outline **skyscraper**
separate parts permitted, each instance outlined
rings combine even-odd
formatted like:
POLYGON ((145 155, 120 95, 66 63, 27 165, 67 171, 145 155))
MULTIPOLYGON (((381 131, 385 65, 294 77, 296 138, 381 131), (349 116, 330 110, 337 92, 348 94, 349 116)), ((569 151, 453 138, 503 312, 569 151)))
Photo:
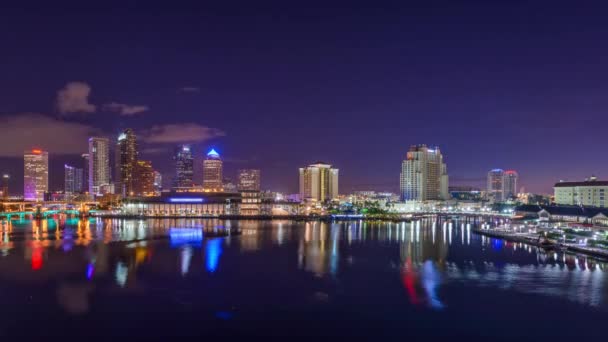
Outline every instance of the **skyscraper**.
POLYGON ((110 182, 110 172, 109 149, 109 141, 107 138, 95 137, 91 137, 89 141, 89 193, 92 195, 98 195, 103 194, 101 190, 109 188, 110 182))
POLYGON ((332 168, 330 164, 320 162, 299 169, 300 197, 303 200, 311 200, 321 202, 335 199, 339 196, 338 183, 339 169, 332 168))
POLYGON ((492 200, 496 202, 502 202, 504 199, 504 171, 501 169, 493 169, 488 172, 487 179, 487 189, 488 199, 492 200))
POLYGON ((137 152, 137 148, 136 137, 132 129, 127 129, 119 135, 116 148, 116 157, 115 161, 116 165, 116 183, 115 190, 117 194, 121 194, 123 196, 129 196, 134 194, 134 173, 136 166, 138 153, 137 152))
POLYGON ((176 173, 174 178, 173 183, 174 188, 191 188, 193 185, 193 177, 194 173, 193 169, 194 163, 191 148, 189 145, 179 145, 174 158, 175 162, 175 167, 176 173))
POLYGON ((30 151, 26 151, 24 154, 24 199, 32 201, 40 201, 44 200, 44 195, 48 190, 48 152, 37 149, 30 151))
POLYGON ((2 196, 3 201, 4 200, 8 200, 9 194, 9 184, 10 176, 7 174, 3 174, 2 177, 2 186, 0 191, 2 196))
POLYGON ((158 171, 154 171, 154 181, 155 195, 159 196, 161 194, 162 190, 162 174, 158 171))
POLYGON ((136 166, 134 172, 133 193, 138 196, 154 196, 155 192, 154 181, 155 172, 150 161, 144 161, 140 160, 136 162, 136 166))
POLYGON ((212 148, 207 154, 206 158, 203 162, 203 187, 204 191, 213 192, 219 192, 223 191, 223 181, 222 174, 223 164, 220 155, 212 148))
POLYGON ((412 145, 407 153, 406 158, 402 163, 401 169, 400 180, 401 200, 408 200, 424 201, 431 200, 449 200, 447 167, 443 161, 443 157, 439 148, 437 147, 433 149, 429 148, 425 145, 412 145))
POLYGON ((89 154, 82 154, 83 162, 83 179, 81 192, 84 193, 89 191, 89 154))
POLYGON ((504 188, 503 192, 504 200, 506 200, 517 197, 517 193, 518 173, 513 170, 507 170, 504 174, 504 178, 503 185, 504 183, 504 188))
POLYGON ((77 168, 66 164, 64 167, 64 191, 66 195, 70 195, 81 192, 83 187, 82 182, 83 184, 83 169, 77 168))
POLYGON ((242 169, 238 171, 238 185, 237 187, 239 191, 260 191, 260 170, 256 169, 242 169))

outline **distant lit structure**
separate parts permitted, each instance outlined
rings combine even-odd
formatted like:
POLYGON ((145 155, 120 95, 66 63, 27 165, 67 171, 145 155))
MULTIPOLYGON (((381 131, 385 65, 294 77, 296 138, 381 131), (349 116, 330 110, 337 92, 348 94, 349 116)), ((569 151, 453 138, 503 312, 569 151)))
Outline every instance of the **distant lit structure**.
POLYGON ((162 174, 158 171, 154 171, 154 183, 155 193, 157 196, 161 194, 163 188, 162 185, 162 174))
POLYGON ((516 198, 518 193, 517 189, 518 177, 519 177, 517 172, 513 170, 508 170, 504 172, 504 177, 503 186, 504 184, 503 192, 504 200, 507 200, 516 198))
POLYGON ((261 186, 260 185, 260 170, 256 169, 242 169, 238 171, 238 184, 237 186, 239 191, 260 191, 261 186))
POLYGON ((24 152, 24 199, 30 201, 44 201, 44 195, 48 190, 48 152, 37 149, 24 152))
POLYGON ((2 183, 0 191, 1 191, 2 199, 6 201, 9 197, 9 187, 10 175, 8 174, 3 174, 2 177, 2 183))
POLYGON ((300 198, 303 200, 309 200, 321 202, 337 199, 339 195, 339 169, 334 168, 329 164, 320 162, 299 169, 299 178, 300 198))
POLYGON ((89 144, 88 148, 89 152, 89 193, 93 195, 100 195, 110 190, 110 170, 109 147, 109 141, 107 138, 95 137, 91 137, 89 140, 89 144))
POLYGON ((175 177, 173 181, 173 188, 190 188, 193 186, 194 162, 191 147, 190 145, 180 145, 177 149, 174 159, 175 163, 175 177))
POLYGON ((487 177, 487 195, 489 200, 496 202, 501 202, 505 200, 504 191, 504 179, 505 177, 504 170, 500 169, 493 169, 488 172, 487 177))
POLYGON ((443 156, 439 148, 430 149, 425 145, 412 145, 407 153, 406 159, 402 161, 400 179, 401 200, 406 201, 415 200, 413 201, 445 200, 449 199, 447 167, 443 160, 443 156))
POLYGON ((123 196, 130 196, 134 194, 134 176, 138 156, 136 136, 132 129, 125 129, 119 136, 117 141, 115 162, 116 167, 115 192, 123 196))
POLYGON ((75 194, 81 192, 83 187, 83 169, 74 167, 66 164, 64 167, 64 192, 67 196, 75 194))
POLYGON ((83 182, 81 192, 84 193, 89 192, 89 154, 82 154, 83 162, 83 182))
POLYGON ((219 192, 223 191, 223 180, 222 175, 223 163, 219 154, 214 150, 216 149, 211 149, 207 154, 206 158, 203 162, 203 188, 205 192, 219 192))
POLYGON ((606 207, 608 192, 608 181, 600 181, 594 176, 593 176, 581 182, 560 182, 555 184, 554 187, 555 203, 559 205, 571 205, 597 207, 606 207))
POLYGON ((155 172, 150 161, 144 161, 140 160, 136 162, 136 166, 134 172, 133 190, 132 193, 138 196, 154 196, 156 191, 154 184, 155 184, 155 172))
POLYGON ((224 192, 230 193, 234 193, 238 192, 238 188, 237 184, 235 184, 231 178, 224 178, 222 188, 224 192))

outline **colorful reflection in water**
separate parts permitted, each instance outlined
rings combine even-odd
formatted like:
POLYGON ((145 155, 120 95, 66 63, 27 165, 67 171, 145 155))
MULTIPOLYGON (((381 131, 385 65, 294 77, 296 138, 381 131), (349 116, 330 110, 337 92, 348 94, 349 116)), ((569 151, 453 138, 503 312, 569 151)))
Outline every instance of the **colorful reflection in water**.
POLYGON ((256 308, 271 304, 280 310, 305 305, 330 306, 347 298, 366 307, 375 301, 404 308, 412 307, 446 315, 464 308, 462 297, 473 307, 485 305, 475 301, 477 292, 490 291, 498 296, 510 293, 548 300, 564 301, 585 308, 608 312, 607 263, 592 258, 562 253, 547 253, 527 245, 479 236, 472 233, 473 224, 469 222, 439 221, 432 218, 410 223, 376 223, 357 221, 331 223, 275 221, 222 221, 213 219, 153 220, 78 220, 57 218, 48 220, 3 222, 0 227, 0 275, 3 293, 17 293, 24 288, 42 298, 48 293, 54 294, 57 307, 70 314, 85 314, 95 309, 100 297, 110 301, 116 294, 148 296, 170 302, 176 301, 192 310, 208 310, 212 316, 223 320, 234 315, 233 308, 250 305, 256 308), (202 227, 240 227, 242 235, 219 238, 206 238, 202 227))

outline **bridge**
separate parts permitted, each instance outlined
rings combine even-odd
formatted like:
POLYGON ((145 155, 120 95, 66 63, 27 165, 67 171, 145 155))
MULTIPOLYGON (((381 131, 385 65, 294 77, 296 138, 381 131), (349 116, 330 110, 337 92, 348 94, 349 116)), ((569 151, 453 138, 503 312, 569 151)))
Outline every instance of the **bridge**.
POLYGON ((89 206, 98 204, 95 202, 82 202, 78 203, 58 202, 30 202, 23 201, 19 202, 0 202, 3 211, 0 211, 0 219, 14 219, 37 218, 45 218, 56 215, 79 216, 85 216, 89 214, 89 206))

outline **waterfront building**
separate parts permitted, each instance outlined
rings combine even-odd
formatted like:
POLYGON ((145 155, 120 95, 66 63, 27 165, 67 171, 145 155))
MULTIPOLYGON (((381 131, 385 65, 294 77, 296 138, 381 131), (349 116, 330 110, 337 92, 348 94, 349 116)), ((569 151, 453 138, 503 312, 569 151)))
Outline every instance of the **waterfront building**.
POLYGON ((339 169, 334 168, 329 164, 321 162, 317 162, 306 167, 299 169, 299 178, 300 198, 303 200, 307 200, 321 202, 330 201, 338 198, 339 194, 339 169))
POLYGON ((600 181, 595 177, 593 176, 581 182, 562 182, 556 183, 554 187, 555 203, 559 205, 570 205, 596 207, 606 207, 608 192, 608 181, 600 181))
POLYGON ((447 167, 443 160, 443 155, 438 147, 433 149, 429 148, 425 145, 412 145, 407 153, 406 158, 402 163, 401 170, 400 179, 401 201, 413 200, 417 201, 440 200, 449 200, 447 167))
POLYGON ((137 196, 154 196, 156 192, 155 185, 155 172, 150 161, 137 160, 134 172, 133 192, 132 193, 137 196))
POLYGON ((132 129, 125 129, 119 136, 117 141, 115 162, 116 166, 115 190, 117 194, 124 196, 130 196, 134 194, 134 175, 137 164, 137 157, 138 157, 136 136, 132 129))
POLYGON ((178 189, 187 189, 193 187, 194 161, 190 145, 179 145, 174 158, 175 162, 175 177, 173 181, 173 188, 178 189))
POLYGON ((608 209, 604 208, 594 207, 568 206, 558 205, 521 205, 514 209, 515 214, 521 216, 529 218, 535 218, 541 221, 560 222, 566 222, 578 224, 601 226, 605 227, 608 226, 608 209))
POLYGON ((2 177, 2 184, 0 190, 1 197, 4 201, 8 200, 9 196, 9 185, 10 175, 8 174, 3 174, 2 177))
POLYGON ((487 195, 489 200, 495 202, 501 202, 505 200, 504 191, 504 171, 501 169, 493 169, 488 172, 487 177, 487 195))
POLYGON ((213 217, 221 215, 239 215, 239 205, 241 198, 240 194, 212 193, 164 193, 158 197, 136 198, 129 198, 124 201, 120 212, 125 215, 150 216, 164 217, 177 216, 213 217))
POLYGON ((162 174, 158 171, 154 171, 154 183, 155 195, 158 196, 161 194, 163 188, 162 185, 162 174))
POLYGON ((480 189, 470 186, 450 186, 449 188, 450 198, 460 201, 482 201, 482 194, 480 189))
POLYGON ((223 191, 223 180, 222 175, 223 167, 223 163, 219 154, 214 150, 216 149, 211 149, 207 154, 206 158, 203 162, 203 188, 205 192, 219 192, 223 191))
POLYGON ((242 169, 238 171, 238 187, 239 191, 260 191, 261 186, 260 185, 260 169, 242 169))
POLYGON ((513 199, 517 197, 517 193, 518 173, 513 170, 508 170, 504 172, 503 186, 504 186, 503 192, 503 196, 504 200, 508 200, 513 199))
POLYGON ((24 152, 24 199, 27 201, 44 201, 44 193, 48 191, 48 152, 37 149, 24 152))
POLYGON ((259 191, 242 190, 241 193, 241 201, 239 211, 240 215, 249 216, 255 216, 261 214, 261 195, 259 191))
POLYGON ((64 192, 67 197, 77 193, 81 192, 83 187, 82 182, 83 184, 83 169, 74 167, 66 164, 64 166, 64 192))
POLYGON ((89 152, 89 194, 96 196, 102 194, 110 188, 110 170, 109 147, 109 141, 107 138, 97 137, 91 137, 88 142, 89 144, 88 148, 89 152))
POLYGON ((79 191, 83 193, 89 192, 89 154, 82 154, 83 162, 83 176, 82 189, 79 191))

